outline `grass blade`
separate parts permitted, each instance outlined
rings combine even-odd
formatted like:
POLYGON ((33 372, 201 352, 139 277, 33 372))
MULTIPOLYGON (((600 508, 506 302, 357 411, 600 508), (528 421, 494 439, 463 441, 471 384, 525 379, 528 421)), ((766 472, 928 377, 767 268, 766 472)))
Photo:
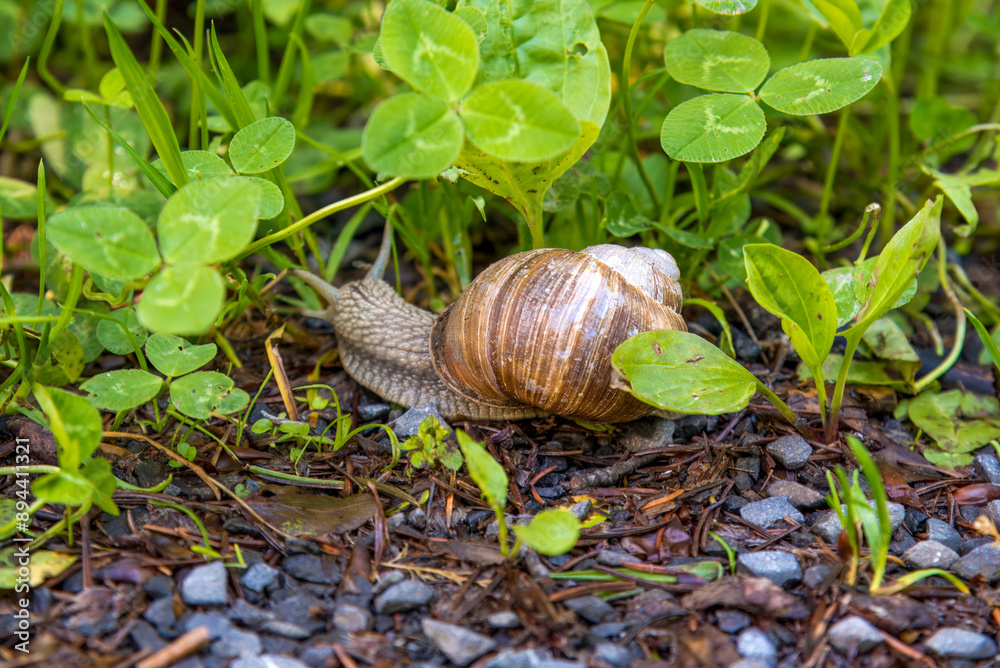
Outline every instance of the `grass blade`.
POLYGON ((83 106, 86 112, 118 142, 150 181, 165 198, 169 198, 178 189, 167 178, 140 155, 128 144, 126 140, 98 118, 84 101, 83 106))

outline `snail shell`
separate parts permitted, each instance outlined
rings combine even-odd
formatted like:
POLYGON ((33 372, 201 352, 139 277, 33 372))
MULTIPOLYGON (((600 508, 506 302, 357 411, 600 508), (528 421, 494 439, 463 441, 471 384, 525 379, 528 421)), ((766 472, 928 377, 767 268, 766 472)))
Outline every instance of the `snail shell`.
POLYGON ((382 278, 390 247, 388 226, 379 258, 366 277, 336 290, 311 273, 296 271, 296 275, 319 291, 331 304, 325 313, 312 313, 333 323, 344 368, 356 381, 384 398, 408 407, 432 402, 447 419, 521 419, 550 413, 590 421, 621 422, 639 418, 653 409, 625 392, 612 387, 615 374, 610 362, 615 347, 637 333, 660 329, 687 330, 679 311, 682 303, 677 264, 667 252, 643 247, 593 246, 580 252, 558 249, 541 249, 515 254, 490 266, 471 283, 461 297, 438 317, 403 301, 382 278))

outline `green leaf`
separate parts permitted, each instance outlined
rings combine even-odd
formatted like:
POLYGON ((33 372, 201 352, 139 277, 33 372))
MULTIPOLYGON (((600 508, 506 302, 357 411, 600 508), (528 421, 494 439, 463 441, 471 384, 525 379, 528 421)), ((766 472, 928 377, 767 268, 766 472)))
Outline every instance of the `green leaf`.
POLYGON ((223 406, 228 409, 221 412, 231 412, 238 409, 228 405, 232 396, 243 405, 250 399, 244 391, 234 387, 234 383, 232 379, 218 372, 196 372, 174 380, 170 386, 170 399, 180 412, 190 417, 201 420, 209 419, 211 413, 223 406))
POLYGON ((80 388, 91 393, 90 400, 96 407, 114 411, 130 410, 151 400, 158 395, 163 383, 162 379, 148 372, 137 369, 127 369, 102 373, 81 384, 80 388))
POLYGON ((696 0, 697 4, 714 13, 725 15, 742 15, 754 9, 758 0, 696 0))
POLYGON ((782 328, 788 336, 802 360, 812 369, 819 369, 832 346, 837 327, 837 312, 834 297, 822 276, 810 262, 796 253, 771 244, 749 244, 743 247, 749 288, 755 299, 765 310, 782 319, 782 328))
POLYGON ((72 507, 77 507, 92 503, 93 489, 89 482, 73 468, 72 472, 65 471, 43 475, 33 482, 32 489, 35 498, 49 503, 72 507))
POLYGON ((953 225, 952 230, 960 236, 967 237, 973 234, 978 226, 979 214, 972 198, 972 187, 986 185, 995 185, 1000 184, 1000 172, 995 170, 981 169, 973 173, 955 174, 945 174, 925 166, 922 170, 935 177, 935 183, 954 205, 966 221, 967 225, 953 225))
POLYGON ((588 121, 601 128, 607 116, 611 97, 611 77, 608 56, 590 6, 586 0, 510 0, 501 3, 490 0, 460 0, 457 8, 474 7, 485 15, 488 27, 485 38, 480 46, 481 64, 476 85, 514 79, 524 79, 540 84, 555 93, 578 121, 588 121))
POLYGON ((119 516, 119 509, 111 498, 116 488, 116 480, 112 472, 110 462, 102 457, 94 457, 85 463, 79 474, 89 482, 91 489, 91 500, 104 511, 113 516, 119 516))
POLYGON ((49 360, 36 360, 35 365, 36 381, 43 384, 55 386, 62 386, 77 380, 85 368, 85 352, 75 335, 66 329, 59 336, 51 352, 49 360))
MULTIPOLYGON (((842 327, 853 320, 860 311, 865 296, 864 287, 871 275, 872 270, 879 258, 873 257, 867 259, 857 266, 840 267, 823 272, 822 276, 827 283, 834 297, 838 314, 838 328, 842 327)), ((892 308, 900 308, 908 303, 916 293, 918 282, 914 279, 907 288, 892 308)))
POLYGON ((503 522, 502 512, 507 500, 508 478, 502 466, 493 458, 482 444, 472 439, 462 430, 456 430, 457 439, 471 477, 486 498, 487 502, 497 515, 499 521, 503 522))
MULTIPOLYGON (((37 189, 35 185, 22 180, 8 177, 0 176, 0 209, 4 218, 15 220, 32 220, 38 217, 37 200, 37 189)), ((46 210, 48 214, 52 212, 51 202, 46 198, 46 210)))
POLYGON ((293 150, 295 142, 295 129, 291 122, 284 118, 272 116, 264 118, 247 125, 237 132, 229 145, 229 155, 235 170, 242 174, 259 174, 277 167, 287 159, 293 150))
POLYGON ((751 93, 764 81, 770 66, 769 56, 763 44, 757 40, 736 32, 701 29, 693 29, 670 41, 665 50, 665 63, 670 74, 678 82, 714 91, 741 93, 751 93))
POLYGON ((985 327, 979 319, 967 309, 964 310, 969 320, 971 321, 984 345, 985 350, 996 366, 1000 371, 1000 347, 995 339, 991 337, 985 327))
MULTIPOLYGON (((897 372, 907 384, 911 386, 922 363, 919 357, 900 328, 891 318, 883 317, 873 323, 869 329, 865 331, 862 340, 875 357, 888 362, 893 370, 897 372)), ((909 393, 913 393, 913 389, 909 389, 909 393)))
POLYGON ((279 187, 272 182, 264 178, 252 176, 240 176, 236 179, 244 180, 252 184, 258 191, 258 206, 256 216, 259 220, 269 220, 279 215, 284 207, 284 197, 279 187))
MULTIPOLYGON (((888 387, 900 393, 913 393, 912 384, 899 378, 899 374, 892 370, 887 362, 859 359, 854 359, 849 367, 846 379, 846 385, 879 386, 888 387)), ((823 372, 824 378, 834 378, 838 377, 843 361, 843 355, 836 353, 830 353, 823 365, 823 372)), ((797 375, 803 382, 813 378, 813 373, 803 364, 797 368, 797 375)))
POLYGON ((865 58, 829 58, 809 61, 783 69, 770 78, 760 91, 760 99, 773 108, 784 113, 803 116, 828 113, 846 106, 863 97, 877 84, 882 75, 882 68, 878 61, 865 58))
MULTIPOLYGON (((102 318, 97 325, 97 337, 102 346, 114 354, 125 355, 133 352, 133 348, 121 327, 102 318)), ((134 310, 130 308, 123 308, 109 313, 109 316, 125 324, 136 340, 137 344, 141 347, 148 335, 146 330, 142 327, 134 310)))
POLYGON ((146 353, 150 361, 158 371, 169 377, 177 377, 195 370, 206 364, 214 358, 217 352, 217 346, 213 343, 201 345, 194 345, 182 338, 168 334, 156 333, 146 342, 146 353))
POLYGON ((527 525, 516 525, 512 528, 517 537, 538 553, 548 556, 556 556, 561 555, 573 549, 580 537, 580 521, 570 512, 564 508, 555 508, 538 512, 527 525))
POLYGON ((945 97, 935 96, 917 100, 914 104, 909 117, 909 126, 914 135, 919 139, 928 142, 932 145, 945 141, 971 127, 976 121, 975 115, 967 109, 961 107, 953 106, 945 97))
POLYGON ((112 278, 126 280, 138 279, 154 271, 161 263, 152 234, 140 218, 126 208, 97 206, 81 206, 64 210, 54 215, 46 223, 47 238, 60 251, 91 272, 112 278))
MULTIPOLYGON (((229 177, 233 175, 233 171, 222 158, 212 152, 199 150, 182 151, 181 156, 189 181, 196 181, 214 178, 229 177)), ((151 165, 166 176, 166 170, 161 160, 157 159, 151 165)))
POLYGON ((366 162, 379 173, 412 178, 430 178, 447 169, 456 159, 462 146, 463 131, 461 122, 446 102, 416 93, 407 93, 390 98, 377 107, 364 128, 361 141, 362 154, 366 162))
POLYGON ((661 409, 683 413, 715 415, 739 411, 746 407, 756 390, 756 379, 747 370, 716 347, 698 336, 687 332, 662 330, 640 333, 617 347, 612 357, 612 364, 619 376, 631 386, 622 388, 643 401, 661 409))
POLYGON ((872 28, 870 36, 863 47, 863 51, 870 53, 876 51, 892 41, 901 34, 909 22, 912 10, 910 0, 888 0, 882 8, 881 14, 872 28))
POLYGON ((465 21, 428 0, 395 0, 388 4, 383 17, 380 35, 383 56, 392 71, 408 82, 414 88, 436 98, 453 101, 465 95, 475 78, 479 65, 479 55, 476 36, 472 29, 465 21))
POLYGON ((140 321, 144 326, 153 331, 182 335, 203 333, 212 325, 221 309, 225 298, 225 288, 221 277, 217 271, 209 267, 190 264, 179 264, 168 267, 152 279, 145 289, 137 310, 140 321))
POLYGON ((855 283, 861 290, 859 297, 863 305, 856 317, 857 323, 851 329, 866 328, 890 310, 915 280, 937 246, 940 238, 940 219, 943 202, 940 196, 932 202, 930 200, 903 228, 896 233, 885 247, 875 263, 870 275, 863 283, 855 283))
MULTIPOLYGON (((1000 402, 994 397, 982 397, 956 390, 940 393, 927 391, 914 398, 909 405, 909 417, 912 423, 936 440, 938 449, 953 457, 948 461, 953 462, 955 455, 966 455, 1000 437, 1000 402)), ((923 454, 933 461, 938 455, 930 447, 923 454)))
POLYGON ((463 102, 460 113, 468 138, 485 152, 501 159, 515 161, 537 161, 552 158, 572 148, 580 134, 580 126, 571 112, 554 93, 540 85, 529 81, 509 80, 480 86, 463 102))
POLYGON ((730 94, 708 94, 684 102, 671 110, 663 123, 660 138, 663 149, 672 159, 690 162, 722 162, 742 155, 752 150, 762 139, 767 126, 763 112, 750 96, 730 94))
POLYGON ((112 57, 127 86, 141 120, 174 185, 180 187, 188 182, 180 155, 179 144, 171 122, 163 105, 152 86, 145 70, 139 64, 124 39, 107 14, 104 14, 104 23, 112 57))
MULTIPOLYGON (((40 587, 45 581, 62 573, 77 561, 77 557, 71 554, 49 550, 38 550, 31 553, 31 563, 27 582, 30 587, 40 587)), ((0 553, 0 589, 14 590, 19 584, 20 559, 16 553, 19 548, 16 544, 5 548, 0 553)))
POLYGON ((163 255, 167 262, 214 263, 226 260, 237 254, 253 239, 257 224, 256 217, 260 190, 252 184, 242 179, 223 178, 193 182, 183 187, 166 202, 160 215, 157 233, 163 255))
POLYGON ((33 388, 33 393, 49 422, 49 427, 59 445, 58 458, 60 468, 66 471, 76 471, 82 462, 96 450, 100 442, 103 424, 99 412, 84 398, 65 391, 36 384, 33 388))
POLYGON ((816 7, 848 49, 853 45, 856 33, 862 29, 862 18, 860 10, 855 0, 810 0, 811 4, 816 7))

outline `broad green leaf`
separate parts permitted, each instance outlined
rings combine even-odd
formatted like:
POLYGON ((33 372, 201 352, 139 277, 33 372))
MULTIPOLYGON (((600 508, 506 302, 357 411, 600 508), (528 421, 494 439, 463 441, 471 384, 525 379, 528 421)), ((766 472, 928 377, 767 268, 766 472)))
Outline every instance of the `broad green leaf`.
MULTIPOLYGON (((915 425, 933 438, 941 451, 952 456, 969 454, 1000 436, 1000 402, 994 397, 982 397, 956 389, 941 393, 927 391, 914 398, 909 405, 909 418, 915 425)), ((923 452, 932 462, 937 456, 934 449, 929 448, 923 452)))
POLYGON ((952 105, 946 98, 938 96, 920 99, 915 102, 909 116, 909 127, 916 137, 933 145, 946 141, 972 126, 976 121, 976 116, 967 109, 952 105))
POLYGON ((678 82, 714 91, 741 93, 751 93, 764 81, 770 66, 769 56, 763 44, 757 40, 736 32, 701 29, 693 29, 670 41, 665 50, 665 63, 670 74, 678 82))
MULTIPOLYGON (((181 156, 189 181, 193 181, 232 176, 233 171, 220 156, 208 151, 192 150, 182 152, 181 156)), ((151 165, 163 174, 168 175, 161 160, 157 159, 151 165)))
POLYGON ((271 116, 256 121, 244 127, 236 133, 229 146, 229 155, 235 170, 243 174, 259 174, 277 167, 287 159, 293 150, 295 142, 295 128, 286 118, 271 116))
POLYGON ((284 197, 279 187, 272 182, 262 177, 248 176, 241 176, 236 178, 251 183, 258 191, 258 207, 256 217, 260 220, 269 220, 280 214, 284 206, 284 197))
POLYGON ((742 155, 752 150, 762 139, 767 126, 763 112, 750 96, 730 94, 708 94, 687 101, 672 109, 664 121, 661 130, 661 144, 665 152, 673 159, 689 162, 722 162, 742 155))
MULTIPOLYGON (((860 311, 865 294, 864 287, 878 258, 874 257, 867 259, 857 266, 847 266, 825 271, 822 275, 834 296, 838 314, 838 328, 842 327, 853 320, 860 311)), ((918 282, 914 279, 907 288, 892 308, 900 308, 908 303, 916 293, 918 282)))
POLYGON ((128 88, 140 118, 148 134, 174 185, 180 187, 188 182, 180 155, 179 144, 171 122, 161 101, 152 86, 144 68, 140 66, 121 34, 115 26, 108 14, 104 14, 104 23, 112 57, 128 88))
POLYGON ((71 258, 90 272, 117 279, 130 280, 140 278, 154 271, 161 263, 152 234, 140 218, 126 208, 97 206, 81 206, 67 209, 55 214, 47 221, 46 228, 48 239, 58 250, 71 258))
POLYGON ((85 352, 77 338, 71 331, 65 330, 59 336, 51 352, 49 360, 36 360, 35 365, 36 381, 43 384, 53 386, 64 386, 77 380, 85 368, 85 352))
POLYGON ((446 102, 416 93, 407 93, 390 98, 377 107, 366 124, 361 139, 362 154, 366 162, 378 173, 417 179, 435 176, 449 167, 456 159, 462 146, 463 131, 461 122, 446 102))
POLYGON ((605 216, 601 223, 611 234, 621 237, 626 237, 651 229, 651 221, 644 216, 637 213, 628 195, 620 191, 614 191, 608 197, 605 204, 605 216))
POLYGON ((37 499, 50 503, 71 507, 78 507, 92 502, 93 488, 87 479, 75 470, 71 472, 67 471, 47 474, 35 480, 32 486, 32 492, 37 499))
POLYGON ((743 247, 749 288, 757 302, 765 309, 782 320, 782 328, 789 337, 800 357, 811 368, 818 370, 831 349, 837 327, 837 311, 833 295, 821 275, 809 261, 793 252, 771 244, 750 244, 743 247))
POLYGON ((715 415, 739 411, 746 407, 756 390, 756 379, 742 366, 731 359, 718 348, 696 335, 687 332, 662 330, 642 333, 632 337, 617 348, 612 357, 612 364, 618 374, 629 386, 621 387, 643 401, 661 409, 683 413, 715 415))
MULTIPOLYGON (((106 349, 115 354, 124 355, 134 352, 133 348, 127 337, 120 326, 101 318, 97 326, 97 339, 106 349)), ((125 324, 136 340, 137 344, 141 347, 145 341, 148 334, 146 330, 142 327, 134 310, 129 307, 112 311, 109 316, 125 324)))
MULTIPOLYGON (((888 387, 900 393, 913 394, 912 384, 901 379, 897 373, 886 362, 860 359, 856 358, 852 361, 847 372, 846 383, 853 386, 879 386, 888 387)), ((830 353, 823 365, 823 372, 824 378, 829 379, 838 377, 843 361, 843 355, 836 353, 830 353)), ((809 368, 802 364, 797 368, 797 374, 802 382, 813 378, 813 374, 809 368)))
POLYGON ((383 17, 380 35, 383 57, 392 71, 408 82, 414 88, 436 98, 453 102, 466 94, 475 78, 479 65, 479 55, 476 36, 472 29, 465 21, 428 0, 395 0, 388 4, 383 17))
POLYGON ((580 125, 571 112, 554 93, 540 85, 529 81, 509 80, 480 86, 463 102, 460 113, 468 138, 486 153, 505 160, 525 162, 552 158, 572 148, 580 135, 580 125))
POLYGON ((888 0, 884 5, 880 15, 873 27, 869 38, 862 48, 864 52, 874 52, 894 40, 906 27, 909 22, 912 10, 910 0, 888 0))
POLYGON ((304 24, 307 33, 318 40, 343 45, 348 45, 353 34, 353 25, 349 19, 331 12, 322 12, 313 14, 307 17, 304 24))
POLYGON ((978 227, 979 219, 979 213, 973 201, 971 188, 967 181, 961 176, 957 176, 940 173, 935 170, 929 170, 935 177, 935 184, 948 198, 966 221, 967 225, 953 227, 956 233, 962 236, 969 236, 978 227))
POLYGON ((168 377, 177 377, 191 372, 206 364, 214 358, 217 352, 217 346, 213 343, 201 345, 194 345, 182 338, 168 334, 156 333, 147 340, 145 348, 147 356, 156 369, 168 377))
POLYGON ((477 42, 481 42, 485 37, 488 32, 488 25, 486 17, 484 13, 476 7, 468 6, 458 7, 453 13, 463 19, 472 29, 477 38, 477 42))
POLYGON ((757 0, 696 0, 697 4, 714 13, 725 15, 739 15, 744 14, 752 10, 757 5, 757 0))
MULTIPOLYGON (((974 326, 984 346, 984 351, 990 358, 996 366, 1000 371, 1000 346, 998 343, 996 335, 991 337, 985 327, 979 319, 967 309, 964 310, 967 316, 974 326)), ((996 331, 1000 334, 1000 328, 996 331)), ((981 363, 985 363, 981 358, 981 363)))
POLYGON ((80 385, 81 389, 91 393, 89 398, 92 404, 99 408, 115 411, 129 410, 150 401, 158 395, 164 380, 142 369, 127 369, 108 372, 97 375, 80 385))
POLYGON ((503 468, 489 453, 483 445, 469 437, 464 431, 459 429, 456 433, 457 440, 463 454, 470 475, 485 497, 490 506, 498 516, 499 521, 504 521, 502 513, 507 501, 508 478, 503 468))
POLYGON ((784 113, 803 116, 828 113, 846 106, 863 97, 878 83, 882 74, 882 67, 877 61, 866 58, 829 58, 809 61, 783 69, 770 78, 760 91, 760 99, 773 108, 784 113))
POLYGON ((232 379, 218 372, 195 372, 177 379, 170 384, 170 399, 180 412, 190 417, 201 420, 208 419, 212 411, 216 411, 225 401, 229 396, 235 394, 238 398, 247 397, 246 393, 235 387, 232 379))
POLYGON ((234 256, 252 240, 257 226, 257 212, 260 190, 252 184, 242 179, 222 178, 189 183, 167 200, 160 215, 157 232, 163 257, 169 262, 214 263, 226 260, 234 256))
POLYGON ((895 234, 878 257, 869 276, 862 284, 859 280, 855 285, 860 289, 861 309, 856 317, 857 323, 852 329, 861 327, 866 328, 890 310, 915 280, 937 246, 940 238, 940 220, 943 201, 940 195, 936 200, 927 202, 914 218, 895 234))
MULTIPOLYGON (((27 583, 29 587, 37 588, 43 585, 45 581, 64 572, 77 561, 77 556, 64 552, 58 552, 51 550, 37 550, 31 552, 31 563, 27 583)), ((21 584, 19 557, 16 553, 20 548, 19 544, 15 544, 0 550, 0 589, 13 590, 21 584)))
POLYGON ((213 268, 190 264, 178 264, 165 269, 152 279, 145 289, 137 310, 141 323, 150 330, 179 335, 203 333, 211 326, 223 305, 226 291, 221 276, 213 268))
POLYGON ((116 480, 112 472, 110 462, 102 457, 94 457, 85 463, 79 474, 88 481, 91 487, 91 500, 104 511, 114 516, 119 516, 119 510, 111 497, 116 489, 116 480))
POLYGON ((898 325, 891 318, 883 317, 876 321, 872 325, 864 334, 862 340, 874 356, 889 363, 890 367, 898 373, 906 383, 912 385, 916 374, 922 364, 921 360, 898 325))
MULTIPOLYGON (((34 184, 10 177, 0 176, 0 210, 4 218, 12 220, 32 220, 38 217, 37 202, 37 189, 34 184)), ((46 198, 46 211, 51 214, 53 209, 50 201, 46 198)))
POLYGON ((65 391, 36 384, 33 388, 33 393, 49 422, 49 426, 59 446, 58 455, 59 467, 65 471, 76 471, 82 462, 89 457, 98 447, 102 433, 102 421, 99 413, 85 398, 65 391))
POLYGON ((455 161, 455 166, 461 169, 461 177, 503 198, 524 215, 528 209, 540 210, 546 193, 554 182, 579 160, 598 138, 599 127, 587 121, 582 121, 580 134, 572 148, 564 153, 547 160, 524 163, 516 162, 510 163, 482 152, 469 142, 465 143, 459 156, 455 161))
POLYGON ((818 10, 845 45, 850 48, 858 31, 862 29, 862 18, 860 10, 855 0, 809 0, 818 10))
POLYGON ((457 8, 474 7, 486 16, 487 33, 480 47, 481 63, 476 85, 518 78, 531 81, 546 87, 558 96, 578 121, 588 121, 601 128, 607 116, 611 97, 611 77, 608 56, 590 6, 585 0, 511 0, 502 3, 491 0, 460 0, 457 8))
POLYGON ((564 508, 552 508, 540 512, 526 525, 514 525, 513 529, 516 536, 537 552, 547 556, 556 556, 561 555, 573 549, 580 537, 580 521, 570 512, 564 508))
POLYGON ((708 250, 712 248, 714 244, 713 240, 691 231, 675 228, 661 228, 661 230, 669 239, 686 248, 708 250))

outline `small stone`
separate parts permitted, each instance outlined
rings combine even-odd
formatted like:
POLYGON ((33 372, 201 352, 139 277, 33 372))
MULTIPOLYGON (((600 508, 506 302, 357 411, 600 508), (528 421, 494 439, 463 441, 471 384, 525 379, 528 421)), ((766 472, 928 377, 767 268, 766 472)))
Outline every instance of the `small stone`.
POLYGON ((398 418, 392 426, 394 432, 399 439, 405 439, 417 435, 419 427, 425 418, 432 415, 436 417, 439 424, 449 428, 449 435, 451 432, 450 427, 438 411, 437 407, 431 403, 411 408, 398 418))
POLYGON ((217 613, 195 613, 186 618, 184 622, 184 630, 189 631, 203 626, 209 631, 210 639, 217 639, 221 637, 231 628, 231 624, 228 619, 217 613))
POLYGON ((994 500, 987 504, 985 513, 988 518, 993 522, 995 526, 1000 526, 1000 500, 994 500))
POLYGON ((291 576, 307 582, 330 585, 338 583, 342 577, 338 566, 332 559, 310 554, 296 554, 285 558, 283 562, 284 569, 291 576))
POLYGON ((674 421, 658 417, 647 417, 629 423, 618 438, 619 446, 630 452, 634 452, 672 445, 675 431, 675 425, 674 421))
POLYGON ((714 431, 718 423, 718 416, 712 415, 695 414, 688 415, 676 421, 674 437, 678 442, 684 442, 690 439, 694 436, 714 431))
POLYGON ((521 627, 521 621, 517 613, 510 611, 503 611, 490 614, 486 619, 490 627, 496 629, 512 629, 521 627))
POLYGON ((805 523, 805 517, 789 501, 788 496, 778 496, 744 505, 739 511, 741 518, 761 528, 770 528, 783 521, 786 516, 798 523, 805 523))
POLYGON ((618 566, 623 563, 636 561, 638 557, 620 549, 609 549, 599 551, 596 557, 596 561, 602 565, 613 566, 618 566))
POLYGON ((149 579, 143 586, 143 592, 152 599, 156 599, 171 595, 173 591, 173 578, 162 575, 158 575, 149 579))
POLYGON ((601 642, 595 646, 594 657, 616 668, 628 668, 632 661, 635 657, 630 650, 610 642, 601 642))
POLYGON ((626 629, 628 625, 623 622, 604 622, 602 623, 593 625, 590 629, 589 634, 592 638, 596 638, 603 639, 616 637, 626 629))
POLYGON ((746 473, 751 479, 755 481, 759 478, 761 462, 760 458, 755 456, 739 457, 734 464, 734 471, 746 473))
POLYGON ((766 492, 769 497, 787 496, 789 503, 800 510, 819 510, 827 507, 827 502, 825 497, 815 490, 800 483, 784 480, 774 480, 767 488, 766 492))
POLYGON ((275 613, 257 607, 242 599, 238 599, 234 604, 230 606, 227 614, 228 618, 250 628, 257 629, 265 622, 275 618, 275 613))
POLYGON ((815 589, 822 584, 833 570, 833 566, 823 565, 818 565, 807 568, 804 573, 803 580, 803 584, 810 589, 815 589))
POLYGON ((235 627, 230 627, 221 638, 214 642, 210 648, 212 655, 223 658, 229 658, 255 656, 261 652, 262 646, 261 639, 257 634, 241 630, 235 627))
POLYGON ((385 573, 379 575, 377 582, 374 589, 374 594, 380 594, 391 586, 403 581, 407 576, 402 571, 393 569, 385 573))
POLYGON ((949 659, 979 660, 994 657, 997 652, 997 646, 994 640, 986 636, 963 629, 952 627, 946 627, 938 630, 926 643, 928 648, 942 657, 949 659))
POLYGON ((294 623, 278 619, 273 619, 262 623, 261 630, 287 638, 299 640, 305 639, 310 636, 310 631, 305 629, 294 623))
MULTIPOLYGON (((810 531, 821 538, 827 543, 836 544, 842 529, 839 519, 834 511, 823 514, 822 518, 811 527, 810 531)), ((889 502, 887 506, 890 519, 890 526, 893 533, 901 526, 905 517, 905 507, 900 504, 889 502)), ((874 509, 875 505, 874 501, 869 500, 869 505, 874 509)))
POLYGON ((766 450, 771 457, 786 470, 793 471, 804 468, 813 452, 812 448, 800 434, 790 434, 774 440, 766 446, 766 450))
POLYGON ((802 572, 796 557, 790 553, 778 551, 760 551, 751 553, 742 553, 737 556, 737 564, 739 569, 757 577, 765 577, 780 587, 793 586, 802 580, 802 572))
POLYGON ((914 569, 936 568, 947 569, 960 557, 955 551, 936 541, 921 541, 904 552, 901 558, 914 569))
POLYGON ((831 645, 843 655, 856 655, 865 654, 884 641, 877 628, 860 616, 850 616, 839 621, 830 627, 828 637, 831 645))
POLYGON ((226 587, 227 581, 227 574, 226 569, 222 561, 215 561, 210 563, 196 567, 187 575, 181 586, 182 599, 189 605, 224 605, 227 601, 226 587))
POLYGON ((570 508, 570 513, 575 517, 582 522, 588 517, 592 509, 593 505, 592 501, 589 498, 574 504, 570 508))
POLYGON ((939 543, 951 549, 956 552, 960 552, 964 541, 962 535, 948 523, 933 517, 926 521, 927 540, 931 540, 939 543))
POLYGON ((358 405, 357 416, 359 421, 365 423, 380 420, 388 415, 392 407, 388 404, 369 400, 362 392, 358 405))
POLYGON ((984 454, 975 456, 973 464, 976 477, 980 479, 984 479, 993 484, 1000 484, 1000 460, 995 455, 987 454, 984 454))
POLYGON ((168 595, 157 599, 151 602, 143 613, 143 617, 150 623, 156 627, 160 634, 174 634, 173 626, 176 621, 173 606, 173 597, 168 595))
POLYGON ((584 663, 566 660, 554 659, 551 654, 538 649, 530 649, 528 650, 505 650, 500 652, 488 662, 484 668, 587 668, 584 663))
POLYGON ((733 478, 735 486, 738 492, 745 493, 754 488, 754 483, 749 474, 744 471, 738 471, 733 478))
POLYGON ((1000 550, 991 544, 986 544, 980 546, 953 562, 951 568, 959 577, 969 580, 977 576, 981 576, 990 582, 1000 581, 1000 550))
POLYGON ((433 588, 417 580, 406 580, 388 588, 374 600, 376 612, 390 614, 415 609, 427 604, 435 598, 433 588))
POLYGON ((450 661, 458 666, 466 666, 474 660, 495 648, 497 644, 491 638, 471 631, 463 627, 425 618, 422 622, 422 629, 427 636, 445 655, 450 661))
POLYGON ((241 577, 241 584, 245 587, 251 590, 259 593, 274 582, 280 572, 263 562, 257 562, 248 568, 241 577))
POLYGON ((349 603, 341 603, 335 610, 333 616, 333 623, 335 627, 343 631, 350 632, 369 630, 372 626, 372 614, 367 608, 349 603))
POLYGON ((735 633, 751 625, 750 615, 740 610, 729 610, 723 609, 716 612, 716 620, 719 629, 725 633, 735 633))
POLYGON ((591 595, 565 600, 564 604, 584 619, 592 623, 599 623, 614 615, 614 610, 611 605, 599 597, 591 595))
POLYGON ((309 668, 308 665, 297 659, 279 654, 263 654, 259 656, 242 656, 231 664, 229 668, 309 668))
POLYGON ((764 632, 754 626, 741 632, 737 640, 737 650, 741 657, 753 661, 758 661, 773 668, 777 662, 777 652, 775 646, 764 632))
POLYGON ((129 633, 131 639, 139 650, 149 650, 150 653, 158 651, 167 645, 167 642, 160 637, 150 624, 141 620, 136 620, 129 633))
POLYGON ((905 511, 904 525, 911 534, 915 534, 923 530, 929 517, 926 513, 913 508, 907 507, 905 511))

